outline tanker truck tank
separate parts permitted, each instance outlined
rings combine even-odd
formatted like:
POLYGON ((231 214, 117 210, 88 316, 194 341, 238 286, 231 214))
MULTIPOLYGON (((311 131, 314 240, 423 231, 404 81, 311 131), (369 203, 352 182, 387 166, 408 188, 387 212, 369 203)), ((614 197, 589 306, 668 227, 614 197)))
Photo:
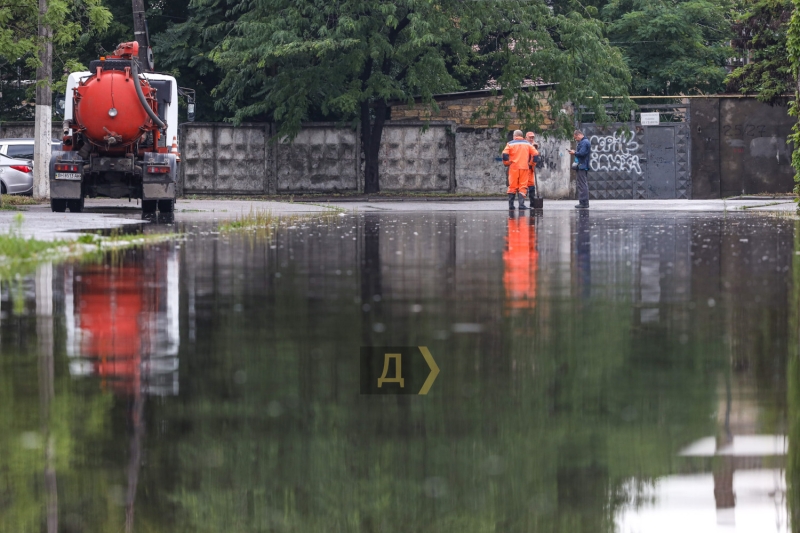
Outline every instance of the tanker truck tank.
POLYGON ((71 73, 68 79, 64 115, 64 151, 55 153, 51 163, 51 206, 54 211, 82 211, 84 197, 99 197, 141 199, 144 213, 156 211, 171 212, 174 206, 179 159, 173 146, 178 137, 178 89, 176 80, 171 76, 146 72, 140 74, 137 62, 138 42, 120 44, 113 55, 91 62, 89 72, 71 73))
MULTIPOLYGON (((140 101, 135 87, 136 79, 132 74, 130 62, 114 61, 114 63, 128 63, 126 70, 106 70, 106 65, 97 66, 94 74, 80 84, 75 91, 74 119, 77 126, 87 140, 104 152, 124 152, 126 148, 138 141, 147 133, 153 130, 153 122, 140 101)), ((157 106, 149 83, 144 81, 142 90, 149 106, 157 106)), ((112 63, 108 61, 101 63, 112 63)))

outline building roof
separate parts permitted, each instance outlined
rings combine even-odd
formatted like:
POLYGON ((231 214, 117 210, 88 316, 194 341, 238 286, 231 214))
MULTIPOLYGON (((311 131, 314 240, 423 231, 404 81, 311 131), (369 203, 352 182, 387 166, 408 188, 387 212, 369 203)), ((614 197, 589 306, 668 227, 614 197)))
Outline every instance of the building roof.
MULTIPOLYGON (((438 102, 470 98, 483 98, 492 96, 497 94, 501 91, 499 87, 488 87, 484 89, 463 91, 433 95, 433 99, 438 102)), ((556 83, 531 83, 524 84, 521 88, 525 90, 539 90, 551 87, 556 83)), ((396 106, 408 103, 403 100, 395 100, 388 102, 388 106, 396 106)), ((421 97, 414 97, 414 103, 420 103, 422 99, 421 97)))

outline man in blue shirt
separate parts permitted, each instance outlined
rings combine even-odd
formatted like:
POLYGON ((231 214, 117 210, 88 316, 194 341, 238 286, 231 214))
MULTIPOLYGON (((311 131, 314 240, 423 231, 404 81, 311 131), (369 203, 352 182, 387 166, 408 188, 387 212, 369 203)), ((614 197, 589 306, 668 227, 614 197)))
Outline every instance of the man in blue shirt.
POLYGON ((591 151, 591 143, 580 130, 574 130, 574 138, 577 142, 576 150, 571 150, 568 152, 576 157, 578 165, 577 174, 577 192, 579 203, 575 208, 582 209, 589 209, 588 173, 591 151))

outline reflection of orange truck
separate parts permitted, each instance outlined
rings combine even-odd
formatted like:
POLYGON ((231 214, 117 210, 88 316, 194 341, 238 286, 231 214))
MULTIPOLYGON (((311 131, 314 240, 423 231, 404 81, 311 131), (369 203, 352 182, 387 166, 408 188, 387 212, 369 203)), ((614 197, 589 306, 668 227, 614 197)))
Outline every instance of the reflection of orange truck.
POLYGON ((521 217, 517 218, 509 217, 508 224, 507 245, 503 254, 504 266, 504 274, 503 279, 506 295, 506 306, 511 309, 520 309, 531 308, 535 307, 536 289, 536 279, 538 268, 538 252, 536 246, 536 238, 535 217, 521 217))
POLYGON ((75 267, 66 287, 67 351, 71 359, 70 370, 73 375, 97 375, 118 394, 135 395, 141 392, 160 394, 177 394, 178 386, 178 262, 176 253, 152 250, 145 252, 146 258, 137 257, 124 260, 121 266, 85 265, 75 267))

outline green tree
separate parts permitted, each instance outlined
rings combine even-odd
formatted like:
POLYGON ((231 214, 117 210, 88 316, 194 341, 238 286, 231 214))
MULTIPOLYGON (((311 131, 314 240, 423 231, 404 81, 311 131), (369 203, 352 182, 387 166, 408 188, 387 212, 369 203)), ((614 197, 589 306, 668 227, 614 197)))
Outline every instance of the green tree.
POLYGON ((727 0, 678 0, 674 2, 643 0, 613 0, 603 10, 603 17, 608 23, 608 36, 611 42, 623 48, 633 79, 631 90, 633 94, 648 95, 712 94, 723 90, 726 73, 726 62, 731 53, 729 41, 732 37, 729 18, 731 12, 727 0))
POLYGON ((216 108, 212 91, 222 80, 221 70, 210 58, 211 52, 233 27, 234 15, 230 13, 224 0, 204 1, 195 0, 188 3, 188 7, 183 11, 189 16, 183 21, 173 18, 174 23, 165 30, 152 36, 156 58, 161 64, 160 70, 167 70, 179 80, 181 84, 196 90, 197 114, 197 121, 222 121, 225 117, 225 112, 216 108))
MULTIPOLYGON (((794 81, 795 99, 790 103, 789 114, 797 117, 800 113, 800 0, 792 0, 793 6, 793 11, 791 16, 787 33, 787 42, 786 46, 791 67, 791 73, 794 81)), ((800 193, 800 124, 796 123, 788 140, 793 143, 792 161, 792 165, 796 172, 795 177, 795 186, 794 190, 795 194, 800 193)))
MULTIPOLYGON (((539 94, 520 89, 528 80, 558 83, 546 96, 562 133, 569 128, 570 118, 558 112, 567 101, 592 108, 604 117, 601 95, 625 95, 629 76, 620 54, 603 39, 601 24, 578 14, 555 15, 543 1, 510 0, 489 2, 406 0, 399 2, 348 0, 334 4, 320 0, 269 0, 238 5, 230 11, 238 17, 232 30, 210 56, 226 74, 216 93, 223 107, 233 113, 235 122, 254 117, 276 121, 281 134, 291 136, 299 130, 302 122, 317 116, 360 124, 362 149, 365 156, 365 191, 378 191, 378 152, 390 102, 409 102, 418 96, 425 105, 434 106, 433 95, 464 88, 459 79, 475 73, 474 61, 496 61, 494 80, 500 85, 501 103, 483 110, 502 122, 511 103, 526 125, 540 124, 539 94), (481 46, 492 39, 496 45, 492 50, 481 46)), ((214 5, 214 0, 197 0, 196 5, 214 5)), ((472 84, 488 83, 487 79, 472 79, 472 84)))
MULTIPOLYGON (((81 47, 96 37, 97 33, 108 27, 111 21, 111 14, 101 0, 49 0, 47 14, 43 22, 53 28, 53 66, 54 78, 58 77, 59 72, 65 74, 60 82, 54 84, 54 90, 64 89, 66 76, 69 72, 83 68, 77 55, 81 47)), ((34 72, 39 63, 37 51, 40 44, 37 33, 38 23, 38 2, 34 0, 11 0, 0 5, 0 83, 6 85, 10 79, 35 79, 34 72), (18 75, 16 66, 20 67, 18 75)), ((24 107, 20 107, 23 101, 21 95, 17 95, 19 99, 9 104, 4 104, 0 111, 7 112, 12 115, 24 115, 24 107)))
POLYGON ((744 60, 744 64, 733 71, 727 79, 727 87, 729 91, 755 95, 761 101, 772 104, 792 90, 794 83, 791 67, 787 55, 786 41, 788 24, 792 13, 792 0, 758 0, 749 4, 747 9, 735 21, 732 29, 735 36, 731 44, 737 52, 737 56, 744 60))

